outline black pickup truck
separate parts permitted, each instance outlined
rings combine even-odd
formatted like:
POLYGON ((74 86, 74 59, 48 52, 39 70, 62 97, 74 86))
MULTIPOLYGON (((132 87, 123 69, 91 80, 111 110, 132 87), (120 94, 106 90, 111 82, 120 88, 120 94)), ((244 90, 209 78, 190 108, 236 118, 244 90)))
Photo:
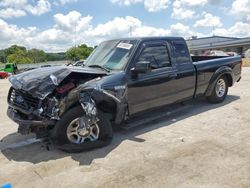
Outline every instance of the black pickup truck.
POLYGON ((69 152, 80 151, 109 144, 113 136, 112 126, 129 123, 132 119, 143 117, 144 112, 157 109, 174 103, 178 103, 199 97, 206 97, 209 102, 216 103, 223 102, 227 95, 228 89, 241 79, 241 70, 242 62, 240 57, 205 57, 197 56, 190 57, 188 48, 184 39, 179 37, 149 37, 145 38, 132 38, 112 40, 101 43, 84 63, 83 67, 68 67, 64 66, 41 68, 25 72, 10 78, 11 86, 8 96, 8 108, 7 115, 19 125, 18 131, 22 134, 35 133, 39 137, 49 136, 54 143, 62 149, 69 152))

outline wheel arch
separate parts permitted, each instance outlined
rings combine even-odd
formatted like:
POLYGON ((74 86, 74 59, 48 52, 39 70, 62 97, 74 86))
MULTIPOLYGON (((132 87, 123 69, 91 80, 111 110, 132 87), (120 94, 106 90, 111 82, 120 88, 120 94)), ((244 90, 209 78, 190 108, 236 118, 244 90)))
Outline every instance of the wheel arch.
POLYGON ((124 118, 127 108, 127 106, 126 101, 124 97, 117 97, 115 93, 113 91, 99 90, 93 89, 95 90, 89 91, 81 91, 80 95, 79 96, 79 102, 81 99, 81 92, 82 94, 86 94, 88 95, 95 101, 97 109, 101 110, 103 112, 107 115, 108 115, 109 120, 115 124, 117 124, 121 123, 124 118))
POLYGON ((61 115, 62 115, 72 108, 73 108, 78 105, 81 105, 81 100, 85 100, 83 98, 87 95, 91 97, 95 102, 97 108, 109 116, 110 121, 112 121, 116 124, 117 124, 121 123, 124 118, 127 111, 127 106, 125 94, 119 95, 114 91, 106 90, 95 88, 84 88, 80 87, 75 90, 71 92, 67 98, 68 99, 64 101, 62 101, 66 103, 62 105, 63 107, 63 111, 61 115))
POLYGON ((221 67, 215 71, 215 72, 211 78, 209 82, 208 88, 207 89, 205 93, 205 96, 210 96, 212 94, 213 88, 214 88, 217 81, 220 77, 225 76, 227 78, 228 84, 229 87, 233 86, 233 76, 232 69, 229 67, 224 66, 222 67, 221 67))

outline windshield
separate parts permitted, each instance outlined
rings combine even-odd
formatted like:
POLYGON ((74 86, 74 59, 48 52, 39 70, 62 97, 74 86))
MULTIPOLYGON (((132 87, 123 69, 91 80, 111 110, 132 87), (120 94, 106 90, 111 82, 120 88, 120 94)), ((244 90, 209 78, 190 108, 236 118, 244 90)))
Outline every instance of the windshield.
POLYGON ((105 68, 109 70, 123 70, 127 63, 135 46, 136 42, 136 40, 112 40, 114 41, 109 41, 103 42, 98 46, 86 61, 84 64, 85 66, 101 67, 105 68))

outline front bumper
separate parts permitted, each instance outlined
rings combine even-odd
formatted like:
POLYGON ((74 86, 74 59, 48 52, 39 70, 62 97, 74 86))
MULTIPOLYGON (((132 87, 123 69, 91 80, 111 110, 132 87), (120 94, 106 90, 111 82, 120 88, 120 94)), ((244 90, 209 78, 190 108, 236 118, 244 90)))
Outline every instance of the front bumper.
POLYGON ((49 120, 45 119, 37 120, 30 120, 22 118, 20 114, 12 108, 10 107, 8 107, 7 113, 8 117, 18 124, 20 125, 24 125, 28 127, 35 126, 43 126, 45 127, 49 125, 54 125, 56 122, 56 120, 49 120))

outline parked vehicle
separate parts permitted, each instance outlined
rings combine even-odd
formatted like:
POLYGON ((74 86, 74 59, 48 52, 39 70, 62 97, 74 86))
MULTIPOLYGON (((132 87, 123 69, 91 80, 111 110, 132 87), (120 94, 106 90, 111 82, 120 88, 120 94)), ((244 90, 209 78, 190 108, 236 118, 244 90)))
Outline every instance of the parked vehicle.
POLYGON ((232 56, 237 56, 240 55, 235 52, 226 52, 227 55, 232 56))
POLYGON ((247 50, 243 53, 243 56, 246 58, 250 58, 250 49, 249 49, 247 50))
POLYGON ((0 69, 0 71, 6 72, 14 74, 16 74, 18 70, 17 65, 13 63, 8 63, 6 64, 5 64, 4 68, 0 69))
POLYGON ((4 79, 8 77, 10 75, 6 72, 4 72, 0 71, 0 79, 4 79))
POLYGON ((149 38, 132 38, 107 41, 100 44, 86 61, 84 67, 73 67, 59 66, 32 70, 10 78, 12 86, 9 91, 8 100, 9 105, 7 114, 13 120, 19 124, 18 132, 22 134, 36 133, 37 137, 49 136, 55 144, 65 151, 72 152, 81 151, 110 144, 113 136, 112 126, 121 125, 125 126, 139 121, 145 117, 145 113, 172 104, 194 99, 204 96, 211 103, 222 103, 227 95, 229 87, 241 79, 241 68, 242 62, 240 56, 223 58, 194 56, 190 57, 188 49, 184 39, 177 37, 151 37, 149 38))

